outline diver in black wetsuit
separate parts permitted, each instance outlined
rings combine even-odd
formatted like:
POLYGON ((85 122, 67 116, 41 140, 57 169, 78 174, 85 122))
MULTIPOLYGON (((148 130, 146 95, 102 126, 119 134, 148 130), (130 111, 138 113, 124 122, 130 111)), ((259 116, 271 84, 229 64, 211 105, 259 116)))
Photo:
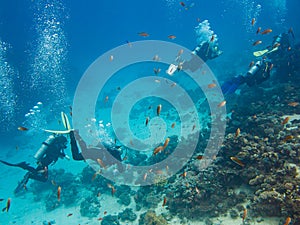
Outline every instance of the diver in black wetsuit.
POLYGON ((14 192, 16 194, 22 190, 22 189, 26 189, 26 185, 29 179, 32 179, 44 182, 48 180, 48 166, 55 163, 59 158, 67 157, 65 153, 64 154, 64 150, 67 146, 67 140, 65 136, 59 135, 50 135, 47 140, 43 142, 41 148, 35 153, 34 157, 37 161, 38 166, 35 168, 29 165, 29 163, 24 162, 13 164, 0 160, 4 164, 11 166, 19 167, 23 169, 29 171, 25 175, 23 179, 18 185, 14 192))
POLYGON ((223 53, 219 48, 218 44, 214 42, 208 41, 198 44, 192 52, 192 57, 190 61, 184 62, 181 69, 185 70, 189 70, 193 72, 200 68, 202 64, 209 60, 211 60, 219 56, 223 53))
POLYGON ((70 137, 71 141, 70 142, 71 146, 72 156, 74 160, 85 160, 89 159, 98 162, 99 159, 104 162, 105 162, 105 166, 110 166, 116 164, 118 168, 119 172, 123 171, 123 168, 121 164, 122 159, 121 158, 121 154, 120 147, 116 146, 110 146, 88 147, 79 134, 78 130, 74 131, 70 131, 70 137), (81 152, 79 152, 79 151, 78 144, 80 146, 81 152), (102 148, 104 147, 105 149, 102 148))
POLYGON ((234 93, 237 90, 239 86, 246 83, 250 87, 260 84, 269 79, 272 68, 275 67, 278 73, 285 73, 289 74, 291 70, 295 70, 295 65, 298 65, 298 62, 293 64, 295 58, 299 59, 299 48, 297 48, 297 44, 294 48, 291 48, 289 39, 290 33, 283 33, 274 37, 273 43, 266 50, 260 51, 263 57, 254 64, 248 71, 245 76, 241 75, 235 77, 225 82, 222 86, 223 95, 234 93))
MULTIPOLYGON (((55 134, 49 136, 47 140, 43 142, 41 148, 35 153, 34 157, 37 161, 38 166, 35 168, 29 165, 29 163, 23 162, 15 164, 10 163, 0 160, 0 162, 9 166, 19 167, 23 169, 28 171, 25 175, 23 179, 18 185, 14 192, 16 194, 20 192, 21 190, 26 189, 26 185, 29 179, 37 180, 43 182, 47 181, 48 177, 48 166, 55 163, 59 158, 67 157, 63 150, 67 148, 67 138, 62 135, 53 135, 55 134)), ((118 147, 112 147, 114 146, 106 147, 107 151, 104 151, 100 148, 88 148, 84 142, 79 135, 78 131, 70 131, 70 142, 71 146, 72 158, 77 161, 89 159, 93 160, 97 162, 97 159, 100 159, 106 163, 107 167, 116 163, 120 172, 122 170, 121 163, 121 153, 118 149, 118 147), (81 150, 80 154, 75 137, 75 133, 81 150), (109 154, 113 156, 114 157, 109 157, 109 154)))

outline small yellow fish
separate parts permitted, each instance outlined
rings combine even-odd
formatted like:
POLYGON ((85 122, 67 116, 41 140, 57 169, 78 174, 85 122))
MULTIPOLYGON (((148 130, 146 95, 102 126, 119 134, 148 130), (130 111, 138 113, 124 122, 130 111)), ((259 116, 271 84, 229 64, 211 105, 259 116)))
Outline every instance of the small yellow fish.
POLYGON ((235 137, 238 137, 240 134, 240 128, 237 128, 236 132, 235 133, 235 137))

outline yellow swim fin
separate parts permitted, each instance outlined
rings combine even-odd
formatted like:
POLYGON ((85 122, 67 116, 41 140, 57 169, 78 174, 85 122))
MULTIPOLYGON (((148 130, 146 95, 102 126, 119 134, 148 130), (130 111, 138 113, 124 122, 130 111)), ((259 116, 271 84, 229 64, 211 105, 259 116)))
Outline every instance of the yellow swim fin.
POLYGON ((266 50, 257 51, 252 54, 256 57, 262 56, 268 52, 270 51, 268 49, 264 49, 266 50))
POLYGON ((61 112, 61 116, 62 122, 66 130, 71 130, 71 128, 67 115, 63 112, 61 112))
POLYGON ((256 57, 262 56, 266 54, 269 54, 270 53, 278 50, 278 47, 274 48, 273 49, 269 51, 268 49, 263 50, 254 52, 253 55, 256 57))
POLYGON ((72 129, 63 131, 51 130, 44 129, 45 132, 59 134, 66 134, 71 133, 69 132, 73 130, 72 129))
POLYGON ((69 132, 73 130, 70 125, 70 123, 67 116, 64 112, 61 112, 61 116, 62 122, 66 130, 62 131, 56 130, 52 130, 44 129, 45 132, 53 133, 58 134, 66 134, 71 133, 69 132))

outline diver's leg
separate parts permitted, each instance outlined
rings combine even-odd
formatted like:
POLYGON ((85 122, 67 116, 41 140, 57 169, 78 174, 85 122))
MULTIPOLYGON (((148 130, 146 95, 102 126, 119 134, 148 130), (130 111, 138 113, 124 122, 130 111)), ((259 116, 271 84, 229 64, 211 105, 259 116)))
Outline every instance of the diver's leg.
POLYGON ((21 181, 19 182, 17 187, 15 188, 14 193, 14 194, 18 194, 20 191, 25 190, 26 190, 26 185, 29 179, 30 173, 31 172, 27 172, 21 181))
POLYGON ((70 135, 71 143, 70 141, 71 146, 72 158, 75 160, 84 160, 84 158, 80 152, 79 154, 79 151, 76 141, 74 134, 74 131, 70 131, 70 135))

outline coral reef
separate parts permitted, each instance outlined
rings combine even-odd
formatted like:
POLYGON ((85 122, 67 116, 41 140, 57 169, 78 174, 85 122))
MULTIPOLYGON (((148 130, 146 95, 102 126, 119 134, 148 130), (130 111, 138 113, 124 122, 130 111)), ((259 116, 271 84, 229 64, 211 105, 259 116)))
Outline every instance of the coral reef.
POLYGON ((133 221, 137 219, 137 215, 133 212, 131 208, 126 208, 123 212, 119 213, 118 216, 121 220, 122 221, 133 221))
POLYGON ((95 217, 99 214, 100 210, 100 203, 96 197, 94 196, 90 196, 83 199, 83 200, 80 204, 80 212, 81 216, 90 217, 90 218, 95 217))
POLYGON ((119 221, 117 220, 119 220, 117 216, 108 215, 104 217, 101 223, 101 225, 120 225, 119 221))
POLYGON ((30 190, 34 195, 34 200, 39 201, 44 200, 46 209, 47 211, 51 211, 62 205, 69 206, 77 203, 78 190, 80 186, 80 183, 72 173, 66 172, 62 169, 54 170, 49 170, 48 177, 48 181, 44 183, 37 181, 32 182, 30 186, 30 190), (62 190, 61 195, 61 199, 62 200, 58 201, 57 196, 57 189, 59 185, 62 190))
POLYGON ((168 223, 162 215, 156 215, 156 213, 154 211, 150 210, 149 209, 146 213, 142 214, 139 221, 139 225, 167 225, 168 223))
MULTIPOLYGON (((299 112, 300 104, 290 104, 300 99, 299 93, 299 87, 289 84, 281 84, 274 88, 265 89, 261 88, 255 88, 245 91, 250 94, 237 101, 239 104, 230 105, 226 106, 232 111, 231 118, 228 118, 228 126, 226 136, 222 147, 213 163, 205 170, 199 172, 196 156, 203 151, 206 143, 200 138, 194 157, 179 173, 167 180, 151 187, 141 187, 137 192, 134 198, 137 210, 156 207, 166 195, 166 207, 171 214, 190 220, 203 220, 205 215, 207 225, 211 222, 208 218, 229 214, 233 218, 242 217, 244 208, 247 207, 249 217, 256 218, 261 221, 264 216, 291 217, 295 224, 300 216, 300 171, 299 167, 300 161, 300 122, 299 115, 285 122, 284 118, 299 112), (234 162, 231 157, 236 157, 241 163, 234 162), (237 127, 241 132, 236 134, 237 127)), ((203 139, 208 136, 204 132, 203 139)), ((191 134, 190 139, 195 138, 191 134)), ((245 224, 249 223, 247 218, 245 224)))

